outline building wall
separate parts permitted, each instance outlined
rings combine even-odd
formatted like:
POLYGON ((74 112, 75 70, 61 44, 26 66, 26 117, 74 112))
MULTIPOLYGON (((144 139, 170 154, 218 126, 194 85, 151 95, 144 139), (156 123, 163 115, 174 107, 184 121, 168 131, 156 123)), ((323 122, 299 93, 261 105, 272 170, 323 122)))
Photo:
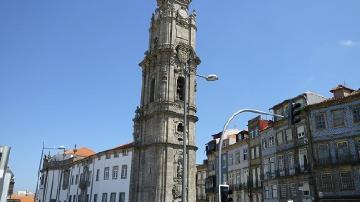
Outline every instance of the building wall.
POLYGON ((309 122, 312 134, 313 144, 313 148, 315 163, 314 167, 315 169, 316 187, 319 198, 355 198, 360 200, 360 126, 360 122, 355 122, 354 117, 354 111, 360 104, 360 96, 354 96, 354 98, 343 98, 344 101, 326 103, 322 106, 316 106, 311 109, 309 113, 309 122), (340 110, 344 113, 341 117, 343 117, 344 124, 340 126, 334 126, 334 112, 340 110), (319 127, 317 124, 317 120, 319 117, 323 117, 323 127, 319 127))
POLYGON ((125 202, 129 201, 129 191, 131 168, 132 149, 124 149, 128 152, 123 153, 124 150, 115 150, 105 153, 101 153, 73 162, 70 166, 66 164, 61 164, 56 168, 51 168, 47 170, 42 170, 42 176, 45 180, 40 180, 38 195, 39 196, 38 201, 42 202, 42 201, 46 202, 50 201, 72 202, 89 201, 94 202, 94 194, 97 194, 97 202, 101 201, 103 193, 107 193, 107 201, 110 201, 110 197, 111 193, 116 193, 116 197, 115 201, 119 201, 120 192, 125 194, 125 202), (68 180, 68 186, 64 186, 65 169, 69 171, 68 180), (88 181, 85 177, 81 182, 81 175, 85 172, 84 169, 89 171, 89 176, 88 181), (116 180, 113 176, 114 166, 118 166, 118 174, 116 180), (105 168, 109 168, 109 178, 104 180, 104 172, 105 168), (122 177, 122 168, 123 164, 127 168, 125 173, 122 177), (99 177, 97 181, 96 175, 99 168, 99 177), (81 183, 85 183, 81 190, 81 183), (82 194, 83 199, 79 199, 82 194), (114 153, 118 154, 117 158, 114 153))

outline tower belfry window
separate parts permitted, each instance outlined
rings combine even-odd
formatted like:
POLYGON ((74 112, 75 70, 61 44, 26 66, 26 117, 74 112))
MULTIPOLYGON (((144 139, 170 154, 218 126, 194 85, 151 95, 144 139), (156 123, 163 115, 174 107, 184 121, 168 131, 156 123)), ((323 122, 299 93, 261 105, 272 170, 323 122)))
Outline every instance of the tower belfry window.
POLYGON ((184 92, 185 79, 183 77, 179 77, 177 80, 177 99, 183 101, 184 99, 184 94, 185 90, 184 92))
POLYGON ((150 89, 150 100, 148 101, 153 102, 155 99, 155 79, 153 79, 151 80, 150 89))

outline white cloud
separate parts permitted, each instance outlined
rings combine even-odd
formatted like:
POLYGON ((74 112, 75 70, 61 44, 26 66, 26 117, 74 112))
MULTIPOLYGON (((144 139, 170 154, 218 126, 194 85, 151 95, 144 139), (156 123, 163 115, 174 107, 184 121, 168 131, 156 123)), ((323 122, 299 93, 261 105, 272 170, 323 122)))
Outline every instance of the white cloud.
POLYGON ((359 43, 352 40, 342 40, 338 42, 340 43, 339 44, 344 47, 349 48, 354 47, 358 45, 359 45, 359 43))

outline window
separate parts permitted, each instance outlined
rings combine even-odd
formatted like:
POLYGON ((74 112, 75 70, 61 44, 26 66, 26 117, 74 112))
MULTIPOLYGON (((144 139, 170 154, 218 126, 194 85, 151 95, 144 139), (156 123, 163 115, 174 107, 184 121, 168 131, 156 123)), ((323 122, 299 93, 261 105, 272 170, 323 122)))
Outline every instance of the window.
POLYGON ((255 159, 255 148, 251 148, 251 159, 255 159))
POLYGON ((127 165, 122 165, 121 178, 122 179, 126 179, 127 177, 127 165))
POLYGON ((227 161, 226 154, 223 154, 222 157, 222 167, 225 168, 226 168, 227 164, 227 161))
POLYGON ((269 160, 270 164, 270 172, 272 177, 275 177, 275 157, 271 157, 269 160))
POLYGON ((274 138, 275 137, 271 136, 270 135, 269 140, 268 146, 271 147, 274 145, 274 138))
MULTIPOLYGON (((70 184, 73 185, 74 183, 74 175, 72 175, 71 178, 70 184)), ((40 179, 43 180, 43 177, 40 179)), ((43 185, 43 182, 42 183, 43 185)))
POLYGON ((356 123, 360 123, 360 106, 357 106, 353 108, 353 122, 356 123))
POLYGON ((228 154, 228 165, 231 166, 233 165, 233 154, 231 153, 232 154, 228 154))
POLYGON ((256 170, 254 167, 252 170, 252 182, 253 186, 251 186, 255 188, 256 186, 256 170))
POLYGON ((107 202, 107 193, 103 193, 102 196, 102 202, 107 202))
POLYGON ((97 169, 96 174, 96 181, 99 181, 100 169, 97 169))
POLYGON ((354 179, 352 177, 351 172, 342 172, 340 173, 341 183, 341 189, 342 191, 349 190, 354 190, 355 188, 354 183, 354 179))
POLYGON ((307 170, 308 168, 307 152, 308 151, 304 148, 305 149, 299 149, 299 158, 300 170, 303 171, 307 170))
POLYGON ((243 150, 243 159, 246 160, 248 159, 248 149, 246 148, 244 149, 243 150))
POLYGON ((109 167, 105 167, 104 170, 104 180, 108 180, 109 178, 109 170, 110 168, 109 167))
POLYGON ((332 111, 333 123, 333 127, 341 127, 345 126, 345 121, 344 119, 345 115, 344 117, 345 113, 344 110, 340 109, 341 110, 336 110, 332 111))
POLYGON ((235 164, 240 164, 240 151, 236 151, 235 154, 235 164))
POLYGON ((269 163, 268 159, 264 159, 263 166, 263 170, 264 178, 265 180, 269 179, 269 163))
POLYGON ((184 129, 183 123, 178 123, 176 129, 177 132, 179 133, 183 133, 184 129))
POLYGON ((68 201, 71 202, 72 198, 72 195, 70 195, 68 201))
POLYGON ((289 175, 293 175, 295 174, 294 159, 293 153, 289 152, 291 153, 288 153, 287 157, 288 163, 289 175))
POLYGON ((154 77, 151 81, 150 88, 150 97, 149 101, 152 102, 155 100, 155 81, 154 77))
POLYGON ((289 189, 289 193, 291 198, 295 198, 297 194, 297 190, 298 188, 293 182, 291 185, 290 183, 289 189))
POLYGON ((268 199, 269 197, 269 187, 267 186, 264 187, 265 193, 265 198, 268 199))
POLYGON ((297 134, 299 139, 305 137, 305 127, 303 126, 298 126, 297 129, 297 134))
POLYGON ((277 194, 277 185, 272 185, 272 198, 277 198, 278 197, 277 194))
POLYGON ((267 143, 266 139, 263 139, 262 141, 263 149, 266 149, 267 147, 267 143))
POLYGON ((122 152, 122 156, 128 156, 128 150, 124 149, 122 152))
POLYGON ((119 195, 119 202, 125 202, 125 192, 120 192, 119 195))
POLYGON ((278 132, 276 133, 277 139, 278 146, 279 145, 283 144, 283 135, 281 130, 280 132, 278 132))
POLYGON ((325 129, 326 127, 325 117, 325 113, 319 113, 315 115, 315 128, 318 130, 325 129))
POLYGON ((325 173, 321 175, 321 191, 324 192, 330 192, 334 191, 333 181, 332 179, 332 175, 329 173, 325 173))
POLYGON ((236 172, 236 184, 239 185, 241 184, 241 171, 240 170, 236 172))
POLYGON ((183 77, 179 77, 177 80, 177 99, 182 101, 184 100, 184 96, 185 92, 184 89, 185 83, 185 79, 183 77))
POLYGON ((97 199, 98 195, 96 194, 94 194, 94 198, 93 202, 97 202, 97 199))
POLYGON ((118 158, 119 157, 119 153, 118 152, 114 152, 114 158, 118 158))
POLYGON ((285 137, 287 142, 293 141, 292 140, 292 131, 289 127, 289 129, 286 129, 285 132, 285 137))
POLYGON ((111 154, 110 153, 106 153, 106 159, 110 159, 111 158, 111 154))
POLYGON ((260 167, 257 167, 257 187, 261 187, 261 171, 260 167))
POLYGON ((284 164, 284 157, 282 156, 278 156, 278 167, 280 176, 284 176, 285 175, 284 164))
POLYGON ((70 172, 71 171, 67 170, 65 172, 64 170, 63 184, 62 189, 63 187, 63 190, 67 189, 68 185, 69 187, 70 172))
POLYGON ((287 197, 287 185, 285 184, 279 184, 280 198, 284 198, 283 199, 287 197))
POLYGON ((77 173, 75 180, 75 184, 78 184, 79 176, 77 173))
POLYGON ((255 151, 255 156, 257 159, 260 155, 260 146, 256 146, 255 151))
POLYGON ((116 193, 111 193, 110 196, 110 202, 116 202, 116 193))
POLYGON ((117 179, 118 177, 118 171, 119 167, 117 166, 113 166, 112 175, 112 179, 117 179))
POLYGON ((327 144, 319 144, 318 149, 319 155, 318 153, 319 157, 319 164, 323 165, 326 164, 330 163, 330 161, 329 156, 330 158, 329 148, 327 144))
POLYGON ((341 142, 337 143, 337 153, 338 159, 340 162, 345 161, 349 159, 349 153, 348 144, 345 140, 344 142, 341 142))

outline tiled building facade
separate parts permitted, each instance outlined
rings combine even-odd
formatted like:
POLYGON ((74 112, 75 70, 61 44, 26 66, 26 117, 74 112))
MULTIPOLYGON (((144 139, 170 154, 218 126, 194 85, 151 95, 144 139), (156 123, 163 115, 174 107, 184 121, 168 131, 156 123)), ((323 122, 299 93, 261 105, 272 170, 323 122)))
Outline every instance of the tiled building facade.
MULTIPOLYGON (((244 140, 239 141, 242 132, 237 134, 236 143, 225 138, 223 147, 222 160, 222 173, 226 183, 234 191, 231 196, 234 201, 272 201, 326 201, 344 199, 356 201, 360 201, 360 92, 341 86, 331 90, 335 97, 329 99, 311 92, 307 92, 286 100, 270 108, 274 113, 287 116, 291 110, 298 102, 300 112, 297 116, 297 121, 291 121, 290 117, 284 118, 275 118, 270 122, 257 117, 248 122, 248 135, 244 140), (243 148, 247 148, 247 161, 240 161, 236 160, 243 148)), ((215 163, 208 167, 211 171, 212 186, 211 201, 217 201, 216 197, 218 184, 216 176, 217 172, 217 143, 214 138, 215 147, 211 147, 211 151, 207 149, 208 155, 215 163)), ((218 133, 216 138, 220 137, 218 133)))
POLYGON ((312 143, 314 162, 313 166, 314 170, 313 174, 316 181, 317 198, 322 201, 326 201, 344 199, 360 201, 360 93, 347 88, 343 86, 339 86, 331 91, 334 93, 334 98, 327 101, 312 106, 308 108, 309 117, 309 121, 312 137, 312 143))

